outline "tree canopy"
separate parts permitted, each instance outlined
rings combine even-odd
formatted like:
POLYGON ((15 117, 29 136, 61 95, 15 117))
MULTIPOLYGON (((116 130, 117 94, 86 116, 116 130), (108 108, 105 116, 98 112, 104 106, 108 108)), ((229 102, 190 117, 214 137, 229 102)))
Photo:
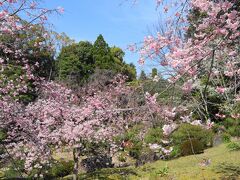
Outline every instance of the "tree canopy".
POLYGON ((124 56, 125 54, 121 48, 115 46, 109 47, 102 35, 99 35, 93 45, 89 42, 82 42, 72 44, 68 46, 62 48, 56 62, 57 66, 57 72, 59 80, 68 81, 72 83, 77 83, 77 84, 85 82, 89 77, 90 75, 94 73, 96 69, 109 70, 116 74, 121 73, 124 75, 128 76, 128 80, 134 80, 136 77, 136 70, 133 64, 130 65, 124 62, 124 56))

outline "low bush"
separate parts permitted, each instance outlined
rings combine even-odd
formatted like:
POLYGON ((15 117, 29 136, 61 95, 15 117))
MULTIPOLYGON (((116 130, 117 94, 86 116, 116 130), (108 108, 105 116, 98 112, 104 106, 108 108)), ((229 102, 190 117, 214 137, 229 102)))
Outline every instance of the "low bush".
POLYGON ((139 124, 137 125, 136 125, 131 128, 126 132, 124 136, 124 140, 131 140, 136 139, 138 135, 142 130, 144 127, 143 125, 139 124))
POLYGON ((240 137, 240 123, 239 125, 233 126, 228 128, 227 131, 231 136, 240 137))
POLYGON ((172 152, 170 154, 169 158, 175 158, 180 156, 181 155, 181 151, 180 147, 176 145, 175 147, 174 145, 172 152))
POLYGON ((37 177, 39 178, 40 173, 41 174, 43 175, 43 179, 49 180, 51 179, 55 179, 62 178, 73 173, 74 163, 73 161, 66 161, 60 160, 62 161, 54 161, 51 163, 51 167, 47 166, 44 167, 41 172, 39 169, 33 169, 30 174, 29 173, 28 179, 36 179, 36 175, 38 175, 37 177))
POLYGON ((140 157, 143 146, 143 142, 138 139, 134 139, 132 142, 132 146, 128 148, 125 149, 128 151, 129 151, 129 155, 134 158, 137 159, 140 157))
POLYGON ((204 148, 204 144, 200 141, 197 139, 190 139, 185 141, 180 145, 181 155, 185 155, 183 156, 187 155, 196 154, 203 153, 204 148))
POLYGON ((119 153, 118 160, 121 162, 126 162, 127 158, 126 159, 126 154, 122 153, 120 155, 119 153))
POLYGON ((2 129, 0 129, 0 144, 5 138, 6 140, 7 135, 5 131, 2 129))
POLYGON ((137 158, 135 166, 137 167, 146 164, 144 163, 152 162, 158 160, 158 159, 155 152, 148 148, 149 147, 144 147, 140 152, 139 157, 137 158))
POLYGON ((150 128, 146 134, 144 140, 148 145, 150 143, 153 144, 155 143, 160 144, 163 136, 163 132, 162 128, 158 127, 156 128, 150 128))
POLYGON ((82 180, 119 180, 128 179, 129 176, 133 175, 137 176, 138 175, 135 168, 125 167, 121 168, 109 168, 97 170, 93 172, 87 173, 83 173, 79 175, 79 179, 82 180))
POLYGON ((174 146, 178 146, 180 149, 181 154, 184 155, 193 154, 193 149, 195 154, 204 151, 202 150, 209 146, 212 146, 213 142, 213 132, 210 130, 205 129, 199 126, 197 126, 189 124, 182 124, 171 136, 174 146))
POLYGON ((74 166, 74 162, 72 161, 59 161, 55 163, 51 168, 49 172, 50 172, 49 176, 56 177, 62 177, 66 176, 70 174, 72 174, 74 166))
POLYGON ((240 149, 240 142, 230 142, 227 146, 227 148, 231 150, 232 151, 239 151, 240 149))
POLYGON ((144 126, 140 124, 139 124, 129 128, 129 129, 126 133, 121 136, 116 137, 115 140, 116 143, 121 144, 123 150, 128 152, 130 156, 136 159, 140 156, 143 145, 142 139, 141 141, 138 134, 143 130, 144 126))
POLYGON ((240 119, 234 119, 230 117, 226 118, 223 122, 224 126, 226 127, 226 131, 232 136, 240 137, 240 119))
POLYGON ((24 173, 24 161, 20 160, 14 160, 16 161, 12 162, 8 168, 4 173, 4 178, 9 179, 14 179, 22 177, 22 176, 24 173))
POLYGON ((34 179, 36 176, 37 175, 41 174, 44 175, 44 179, 52 179, 61 178, 70 174, 72 174, 74 165, 73 161, 67 161, 69 162, 63 161, 59 161, 53 162, 52 166, 50 167, 44 167, 42 172, 41 172, 37 169, 33 169, 28 175, 28 177, 26 177, 27 175, 25 174, 24 167, 24 161, 18 160, 17 160, 9 166, 8 170, 4 172, 4 177, 8 179, 17 179, 23 176, 24 176, 24 179, 34 179))
MULTIPOLYGON (((0 129, 0 144, 2 144, 3 140, 6 139, 7 136, 5 131, 2 129, 0 129)), ((4 152, 4 147, 2 146, 0 146, 0 160, 2 160, 1 155, 4 154, 5 150, 4 152)))
POLYGON ((222 141, 225 143, 229 143, 231 140, 231 135, 225 132, 220 136, 222 137, 222 141))

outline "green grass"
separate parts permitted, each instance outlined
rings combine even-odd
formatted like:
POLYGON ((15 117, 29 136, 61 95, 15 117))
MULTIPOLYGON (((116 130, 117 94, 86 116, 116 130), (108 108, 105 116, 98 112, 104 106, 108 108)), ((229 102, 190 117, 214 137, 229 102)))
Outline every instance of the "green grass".
POLYGON ((208 180, 219 179, 240 179, 240 151, 232 151, 227 148, 227 144, 222 144, 218 146, 208 149, 202 154, 187 156, 172 160, 166 161, 162 161, 162 160, 151 163, 145 164, 144 166, 137 168, 132 167, 117 169, 119 168, 101 170, 93 173, 81 174, 80 179, 106 179, 119 180, 123 179, 138 180, 151 180, 166 179, 189 180, 200 180, 204 179, 208 180), (200 166, 200 163, 205 159, 210 159, 211 161, 210 165, 206 166, 200 166))
MULTIPOLYGON (((90 173, 84 173, 79 175, 80 179, 89 180, 95 179, 108 180, 162 180, 166 179, 187 180, 200 180, 207 179, 205 180, 222 179, 229 179, 234 180, 240 179, 240 151, 238 150, 234 151, 226 147, 230 144, 221 144, 221 145, 205 150, 203 154, 200 154, 182 157, 175 159, 167 161, 160 160, 152 163, 148 163, 143 166, 137 168, 133 167, 119 168, 104 169, 90 173), (205 159, 210 159, 211 161, 210 165, 203 167, 199 164, 205 159)), ((66 157, 62 156, 60 157, 65 159, 71 158, 66 155, 66 157)), ((71 175, 63 179, 72 179, 71 175)), ((0 176, 1 178, 1 171, 0 176)))
MULTIPOLYGON (((168 161, 158 161, 154 163, 148 164, 138 169, 138 175, 143 179, 185 179, 195 179, 193 180, 202 179, 219 179, 225 175, 223 171, 218 167, 220 166, 229 165, 235 167, 240 167, 240 151, 231 151, 226 148, 226 144, 220 145, 220 146, 208 149, 202 154, 188 156, 168 161), (210 159, 211 161, 210 165, 202 167, 200 164, 204 159, 210 159), (159 171, 162 171, 164 167, 168 167, 168 173, 165 175, 159 174, 159 171), (150 169, 150 171, 143 171, 146 169, 150 169)), ((132 179, 137 179, 137 177, 132 177, 132 179)), ((239 176, 240 178, 240 173, 239 176)))

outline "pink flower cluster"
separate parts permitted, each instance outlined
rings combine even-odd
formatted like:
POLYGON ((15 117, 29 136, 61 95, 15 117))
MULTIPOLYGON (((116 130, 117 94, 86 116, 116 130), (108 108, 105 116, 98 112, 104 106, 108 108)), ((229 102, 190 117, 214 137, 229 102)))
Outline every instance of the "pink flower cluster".
MULTIPOLYGON (((162 66, 167 66, 172 70, 174 70, 172 75, 177 80, 181 77, 187 75, 191 78, 198 77, 200 69, 209 67, 211 59, 214 58, 215 67, 219 67, 219 72, 221 72, 227 76, 232 77, 239 74, 238 62, 237 61, 239 54, 235 50, 238 43, 238 38, 240 35, 240 14, 233 7, 235 2, 223 1, 221 0, 216 2, 205 0, 190 0, 183 8, 182 12, 177 12, 177 19, 172 19, 172 24, 165 33, 157 33, 156 37, 150 36, 145 37, 143 45, 140 51, 141 62, 145 62, 147 58, 152 59, 159 59, 162 66), (197 9, 203 13, 208 14, 198 23, 192 25, 196 28, 195 33, 193 36, 186 39, 178 36, 178 32, 186 33, 188 29, 185 22, 179 21, 179 18, 186 18, 186 12, 190 9, 197 9), (201 65, 202 67, 197 69, 197 65, 201 65), (176 21, 178 22, 177 27, 175 27, 176 21), (208 29, 212 29, 209 33, 208 29), (227 64, 223 66, 219 64, 227 64), (214 52, 214 57, 213 56, 213 50, 214 52)), ((184 84, 183 91, 188 92, 191 90, 192 86, 191 80, 190 80, 184 84)), ((162 1, 157 1, 157 5, 161 5, 162 1)), ((182 0, 180 3, 176 2, 176 4, 185 4, 182 0)))

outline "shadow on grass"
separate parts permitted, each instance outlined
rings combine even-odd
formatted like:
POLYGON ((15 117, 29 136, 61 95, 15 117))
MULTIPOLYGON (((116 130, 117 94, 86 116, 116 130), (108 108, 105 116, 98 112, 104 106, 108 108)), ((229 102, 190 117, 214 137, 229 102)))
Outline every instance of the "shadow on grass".
POLYGON ((137 176, 137 175, 136 171, 132 168, 108 168, 110 169, 106 169, 98 170, 94 172, 81 174, 79 175, 79 179, 84 180, 82 179, 87 180, 97 179, 100 180, 111 180, 109 179, 123 180, 127 179, 128 176, 133 175, 137 176))
POLYGON ((221 163, 223 164, 218 165, 215 169, 216 172, 218 173, 222 173, 223 175, 224 176, 220 179, 227 180, 235 180, 240 179, 240 167, 239 165, 229 164, 221 163))

